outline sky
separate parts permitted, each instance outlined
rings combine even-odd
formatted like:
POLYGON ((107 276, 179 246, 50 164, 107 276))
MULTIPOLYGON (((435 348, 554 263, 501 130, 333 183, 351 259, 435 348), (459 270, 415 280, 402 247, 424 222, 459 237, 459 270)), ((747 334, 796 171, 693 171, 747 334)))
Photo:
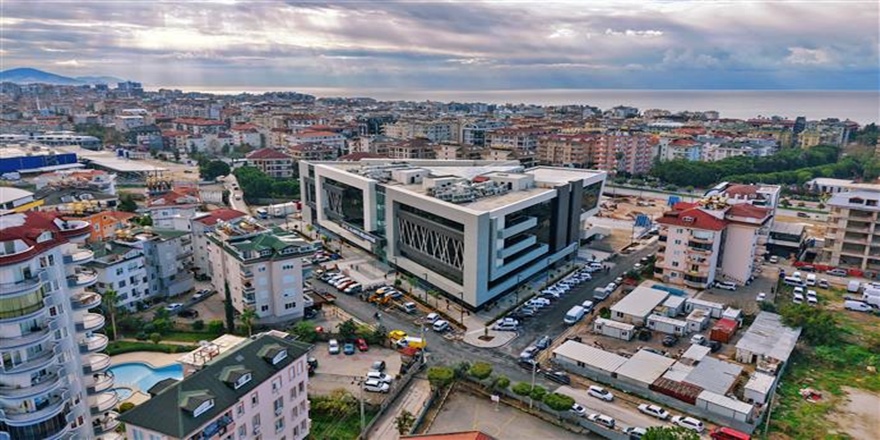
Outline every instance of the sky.
POLYGON ((2 69, 32 67, 68 76, 109 75, 143 82, 146 87, 174 86, 252 88, 280 87, 395 88, 418 90, 615 89, 737 89, 880 90, 880 2, 855 0, 752 1, 748 0, 657 1, 450 1, 446 2, 402 1, 182 1, 126 0, 80 1, 4 0, 0 6, 0 61, 2 69))

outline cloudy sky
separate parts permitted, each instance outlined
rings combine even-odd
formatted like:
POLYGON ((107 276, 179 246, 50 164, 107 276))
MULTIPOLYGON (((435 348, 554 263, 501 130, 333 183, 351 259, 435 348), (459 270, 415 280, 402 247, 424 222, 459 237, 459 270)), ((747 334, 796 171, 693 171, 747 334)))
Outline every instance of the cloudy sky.
POLYGON ((845 0, 757 1, 744 0, 666 1, 451 1, 447 2, 395 1, 284 2, 261 0, 175 1, 129 0, 79 1, 3 0, 0 16, 2 68, 34 67, 65 75, 109 75, 142 81, 146 86, 274 87, 402 88, 424 90, 611 88, 642 89, 840 89, 877 90, 880 74, 878 1, 845 0))

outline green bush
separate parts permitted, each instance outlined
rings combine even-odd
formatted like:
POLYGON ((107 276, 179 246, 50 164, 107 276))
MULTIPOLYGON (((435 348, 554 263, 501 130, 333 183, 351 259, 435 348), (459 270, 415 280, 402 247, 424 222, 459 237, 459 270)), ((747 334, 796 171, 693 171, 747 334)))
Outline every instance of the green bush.
POLYGON ((222 320, 213 320, 208 323, 208 332, 215 335, 219 335, 225 332, 225 326, 222 320))
POLYGON ((471 376, 479 380, 484 380, 490 377, 493 370, 493 368, 491 364, 484 362, 476 362, 469 368, 468 373, 471 376))
POLYGON ((119 406, 118 411, 121 413, 127 412, 135 407, 135 404, 131 402, 124 402, 119 406))
POLYGON ((197 320, 192 323, 192 329, 196 331, 200 331, 204 330, 205 326, 205 322, 202 320, 197 320))
POLYGON ((514 393, 521 396, 526 396, 530 394, 531 390, 531 384, 524 382, 518 382, 511 388, 514 393))
POLYGON ((169 353, 169 354, 186 352, 194 350, 198 348, 197 346, 187 346, 163 344, 156 344, 144 342, 122 341, 114 341, 109 344, 106 350, 107 354, 111 356, 125 353, 141 351, 169 353))
POLYGON ((137 333, 136 338, 136 339, 140 341, 144 341, 148 340, 149 337, 148 333, 142 331, 142 332, 137 333))
POLYGON ((529 395, 535 400, 538 401, 542 401, 544 397, 547 393, 546 389, 538 385, 537 385, 530 391, 529 395))

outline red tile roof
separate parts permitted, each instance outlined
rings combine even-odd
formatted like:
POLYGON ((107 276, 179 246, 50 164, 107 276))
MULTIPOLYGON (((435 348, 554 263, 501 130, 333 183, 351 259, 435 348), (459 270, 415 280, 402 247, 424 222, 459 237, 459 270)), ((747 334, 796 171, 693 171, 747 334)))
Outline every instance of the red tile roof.
POLYGON ((0 265, 9 264, 26 260, 50 248, 66 242, 68 238, 90 235, 91 229, 90 224, 81 220, 65 230, 61 227, 66 221, 57 213, 34 211, 29 211, 24 213, 7 215, 0 218, 0 242, 20 240, 33 248, 28 251, 13 255, 0 256, 0 265), (52 240, 47 240, 38 243, 37 239, 44 231, 51 231, 53 236, 52 240))
POLYGON ((728 195, 753 196, 757 194, 759 187, 754 185, 733 184, 723 191, 728 195))
POLYGON ((726 215, 731 216, 751 218, 760 219, 764 219, 770 215, 770 209, 756 206, 746 203, 739 203, 730 207, 726 213, 726 215))
POLYGON ((246 158, 250 160, 255 159, 290 159, 292 158, 288 155, 279 151, 269 148, 262 148, 264 149, 257 150, 247 154, 246 158))
POLYGON ((200 126, 220 126, 225 125, 223 121, 210 119, 198 118, 178 118, 173 120, 174 123, 187 125, 200 126))
POLYGON ((681 211, 675 210, 667 212, 657 220, 658 223, 671 226, 677 226, 696 229, 707 230, 720 231, 724 229, 727 223, 726 221, 718 218, 706 212, 699 208, 689 208, 681 211))
POLYGON ((210 226, 214 225, 219 221, 228 221, 248 215, 246 213, 231 209, 222 208, 210 212, 209 215, 196 219, 197 222, 210 226))

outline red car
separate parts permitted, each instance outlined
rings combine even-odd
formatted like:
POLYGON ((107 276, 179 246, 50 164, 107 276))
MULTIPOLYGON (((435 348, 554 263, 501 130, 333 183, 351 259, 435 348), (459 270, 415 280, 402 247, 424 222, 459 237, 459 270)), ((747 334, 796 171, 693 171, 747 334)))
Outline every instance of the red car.
POLYGON ((369 347, 366 341, 362 338, 357 338, 359 339, 356 339, 355 343, 359 351, 368 351, 369 347))

